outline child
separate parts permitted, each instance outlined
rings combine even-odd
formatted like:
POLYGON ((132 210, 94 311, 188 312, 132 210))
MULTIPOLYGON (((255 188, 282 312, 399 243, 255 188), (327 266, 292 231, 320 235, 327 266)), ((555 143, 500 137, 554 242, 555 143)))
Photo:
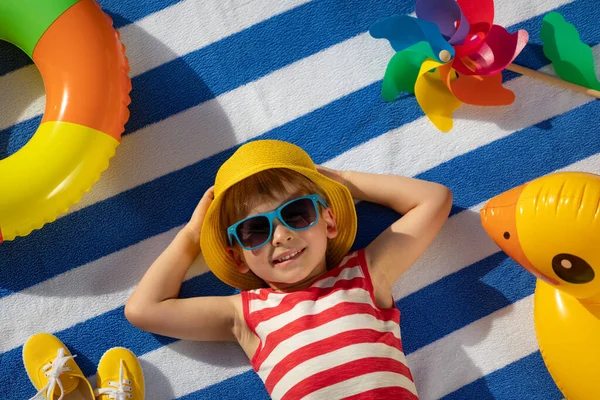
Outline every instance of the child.
POLYGON ((308 154, 293 144, 273 140, 261 140, 242 145, 220 168, 213 187, 204 194, 190 220, 149 269, 126 304, 125 313, 131 323, 144 330, 181 339, 208 341, 238 341, 273 399, 337 399, 341 398, 396 399, 417 399, 417 394, 401 345, 398 311, 392 297, 392 285, 422 254, 441 228, 449 213, 452 201, 450 191, 442 185, 398 176, 336 171, 314 165, 308 154), (348 254, 355 237, 357 224, 353 198, 383 204, 403 215, 364 249, 348 254), (232 296, 178 299, 180 286, 189 267, 201 251, 212 272, 224 282, 243 291, 232 296))

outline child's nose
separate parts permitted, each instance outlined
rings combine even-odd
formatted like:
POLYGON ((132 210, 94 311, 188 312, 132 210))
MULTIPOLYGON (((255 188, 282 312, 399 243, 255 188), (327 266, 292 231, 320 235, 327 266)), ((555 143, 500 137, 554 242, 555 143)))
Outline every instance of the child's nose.
POLYGON ((293 231, 288 228, 277 220, 273 221, 274 225, 273 240, 273 245, 276 246, 293 239, 293 231))

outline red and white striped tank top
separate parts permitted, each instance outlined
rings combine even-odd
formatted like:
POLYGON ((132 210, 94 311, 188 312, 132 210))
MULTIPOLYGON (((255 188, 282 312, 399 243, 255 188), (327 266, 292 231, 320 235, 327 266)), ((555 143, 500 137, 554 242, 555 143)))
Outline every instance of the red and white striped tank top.
POLYGON ((346 256, 338 266, 321 276, 307 289, 286 293, 278 293, 269 288, 242 292, 245 321, 261 341, 251 362, 273 399, 386 399, 417 399, 417 392, 402 349, 399 325, 400 313, 397 308, 380 309, 375 303, 373 286, 367 266, 364 250, 360 250, 346 256))

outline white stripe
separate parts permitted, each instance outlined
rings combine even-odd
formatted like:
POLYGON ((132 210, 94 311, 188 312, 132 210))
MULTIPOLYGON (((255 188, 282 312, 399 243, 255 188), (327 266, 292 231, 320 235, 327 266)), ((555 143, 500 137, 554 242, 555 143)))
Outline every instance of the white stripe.
MULTIPOLYGON (((247 357, 236 343, 226 342, 208 342, 178 341, 138 357, 144 373, 146 399, 174 399, 216 384, 240 374, 250 371, 247 357)), ((88 381, 96 382, 95 376, 91 376, 88 381)))
MULTIPOLYGON (((356 266, 356 267, 344 269, 338 276, 325 278, 310 286, 312 287, 327 288, 334 286, 337 281, 344 280, 349 280, 356 277, 364 277, 360 265, 356 266)), ((249 311, 252 312, 273 308, 278 306, 289 293, 269 293, 265 300, 258 299, 254 299, 249 302, 249 311)), ((340 264, 341 267, 345 265, 352 257, 346 256, 340 264)), ((258 294, 259 290, 255 290, 254 293, 258 294)))
POLYGON ((395 387, 399 386, 407 389, 416 396, 417 394, 413 383, 403 375, 387 372, 376 372, 363 375, 335 384, 314 392, 304 398, 307 400, 313 399, 315 400, 340 398, 339 395, 350 396, 354 395, 380 387, 395 387))
MULTIPOLYGON (((297 365, 286 373, 273 388, 271 395, 272 398, 280 398, 284 395, 296 384, 316 374, 344 364, 353 361, 365 358, 372 357, 390 358, 401 362, 406 366, 406 360, 404 355, 400 350, 383 343, 358 343, 341 348, 334 351, 317 356, 297 365)), ((337 396, 333 396, 319 397, 331 399, 339 398, 343 395, 350 395, 355 393, 339 392, 337 396)), ((378 385, 374 387, 380 387, 378 382, 373 382, 378 385)), ((398 380, 399 374, 394 374, 398 380)))
POLYGON ((262 363, 259 372, 262 378, 266 380, 265 371, 265 367, 269 370, 278 363, 292 351, 300 348, 308 344, 316 342, 350 330, 367 329, 372 329, 381 332, 387 332, 392 333, 397 339, 401 337, 399 325, 393 321, 382 321, 369 314, 354 314, 339 318, 315 328, 303 331, 285 340, 281 341, 262 363))
MULTIPOLYGON (((40 331, 57 332, 68 328, 78 323, 102 314, 123 305, 145 272, 182 227, 178 227, 159 235, 148 239, 85 265, 66 272, 24 290, 0 299, 0 325, 2 329, 2 340, 0 340, 0 354, 19 346, 30 336, 40 331)), ((190 268, 186 280, 209 270, 208 269, 201 255, 190 268)))
POLYGON ((447 276, 500 251, 497 245, 491 240, 482 227, 479 215, 479 211, 487 201, 472 207, 449 218, 438 235, 424 253, 395 283, 393 289, 393 295, 394 299, 400 299, 418 291, 431 284, 447 276))
POLYGON ((352 259, 355 257, 358 257, 358 251, 353 251, 355 252, 350 253, 345 256, 344 257, 340 263, 339 266, 343 267, 344 266, 352 259))
POLYGON ((529 296, 489 315, 467 326, 453 332, 443 338, 408 355, 408 364, 411 369, 417 387, 422 399, 440 398, 474 381, 479 378, 502 368, 538 350, 533 321, 533 296, 529 296))
POLYGON ((350 280, 358 277, 365 278, 360 265, 357 266, 349 268, 345 268, 339 275, 335 276, 328 277, 319 281, 312 285, 313 287, 324 288, 329 288, 333 287, 338 281, 350 280))
MULTIPOLYGON (((267 299, 263 300, 259 299, 254 299, 249 301, 249 312, 251 313, 257 311, 261 311, 261 310, 278 306, 281 303, 288 293, 268 293, 267 299)), ((253 290, 254 294, 258 294, 259 290, 253 290)))
MULTIPOLYGON (((127 49, 126 53, 131 67, 130 77, 134 77, 167 62, 194 51, 247 28, 263 20, 267 19, 308 2, 308 0, 272 0, 250 1, 243 4, 233 1, 207 0, 203 1, 191 0, 184 0, 170 7, 147 16, 140 20, 120 28, 121 38, 127 49)), ((35 66, 30 65, 0 77, 0 93, 11 93, 11 102, 0 102, 0 130, 43 113, 45 103, 44 86, 39 72, 35 66)))
MULTIPOLYGON (((487 201, 481 203, 451 217, 446 223, 431 245, 419 259, 396 282, 393 288, 393 295, 395 299, 400 299, 425 287, 447 276, 500 251, 499 247, 493 242, 485 232, 480 221, 479 211, 487 201)), ((555 171, 577 171, 588 172, 597 174, 600 170, 600 153, 599 153, 555 171)))
MULTIPOLYGON (((0 324, 4 338, 0 343, 0 354, 19 346, 30 336, 41 331, 55 333, 123 305, 143 274, 181 228, 177 227, 171 230, 54 277, 28 289, 0 299, 0 324), (68 293, 69 299, 69 309, 74 311, 61 314, 60 318, 55 317, 57 310, 65 308, 65 297, 68 293)), ((481 228, 478 212, 481 204, 451 217, 427 251, 394 285, 394 298, 400 299, 500 250, 481 228)), ((582 171, 596 173, 600 170, 600 153, 566 167, 560 170, 582 171)), ((187 277, 195 276, 209 270, 200 256, 187 277)))
POLYGON ((221 1, 217 0, 209 1, 185 0, 162 11, 153 14, 133 24, 120 29, 123 42, 127 45, 128 55, 131 59, 132 74, 135 76, 157 67, 174 59, 192 52, 252 26, 262 21, 309 2, 309 0, 265 0, 243 1, 231 0, 221 1), (158 44, 167 51, 158 51, 154 44, 158 44))
POLYGON ((291 309, 262 322, 258 323, 255 329, 258 335, 263 338, 270 333, 296 320, 301 317, 309 315, 316 315, 337 305, 345 302, 350 299, 355 303, 368 304, 375 308, 369 292, 361 288, 354 288, 352 289, 335 291, 335 292, 325 297, 315 301, 311 299, 302 301, 298 303, 291 309))
POLYGON ((40 114, 43 113, 45 106, 45 91, 43 82, 38 69, 33 64, 8 73, 0 78, 0 93, 10 94, 11 101, 6 101, 0 102, 0 113, 3 117, 0 121, 0 130, 3 130, 11 126, 40 114))

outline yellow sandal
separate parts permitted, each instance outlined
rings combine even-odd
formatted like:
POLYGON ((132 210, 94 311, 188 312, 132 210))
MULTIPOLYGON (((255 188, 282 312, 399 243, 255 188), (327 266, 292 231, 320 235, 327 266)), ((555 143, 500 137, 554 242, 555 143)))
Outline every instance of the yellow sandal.
POLYGON ((23 362, 30 380, 38 392, 32 399, 42 396, 48 400, 61 400, 94 400, 94 393, 90 384, 74 360, 75 357, 57 337, 47 333, 39 333, 30 337, 23 346, 23 362), (60 395, 56 394, 58 385, 60 395))
POLYGON ((145 389, 143 372, 140 364, 135 354, 126 348, 116 347, 105 352, 100 361, 98 366, 97 381, 95 394, 101 400, 115 399, 120 400, 130 399, 139 400, 143 400, 145 395, 145 389))

